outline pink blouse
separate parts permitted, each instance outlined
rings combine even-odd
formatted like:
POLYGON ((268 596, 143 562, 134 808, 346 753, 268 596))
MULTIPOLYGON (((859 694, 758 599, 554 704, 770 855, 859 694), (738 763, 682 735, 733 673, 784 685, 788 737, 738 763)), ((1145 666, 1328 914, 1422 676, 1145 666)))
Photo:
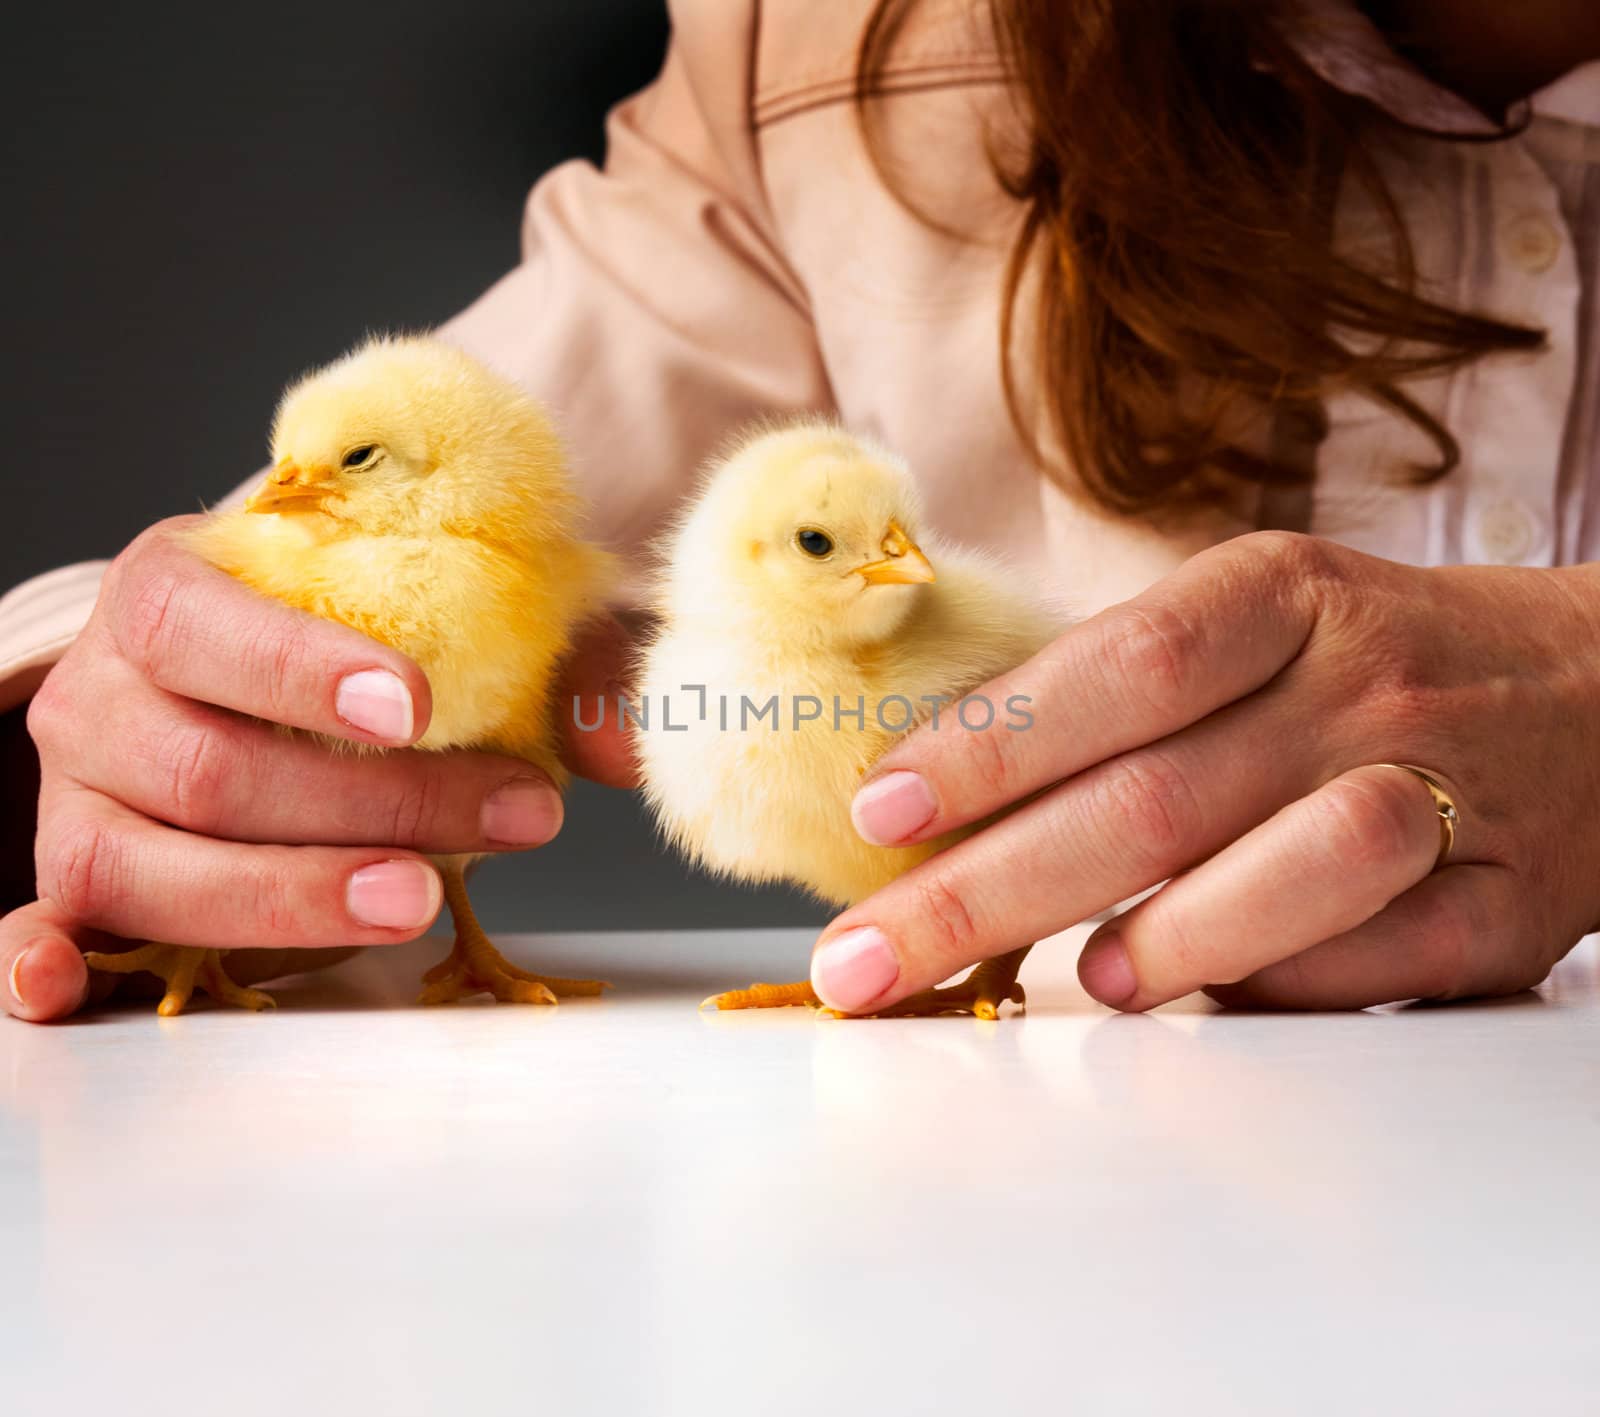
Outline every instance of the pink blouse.
MULTIPOLYGON (((541 179, 527 201, 522 263, 443 329, 553 408, 569 441, 598 535, 631 554, 664 524, 702 461, 740 424, 761 414, 824 410, 902 450, 919 473, 930 519, 946 536, 999 551, 1087 613, 1136 592, 1198 549, 1257 525, 1254 509, 1210 513, 1166 530, 1108 515, 1042 476, 1027 458, 1006 413, 998 372, 1000 272, 1018 214, 994 182, 984 150, 986 128, 1006 122, 1004 80, 980 8, 963 0, 929 4, 893 60, 884 118, 890 153, 918 196, 973 237, 956 242, 914 219, 882 186, 863 148, 851 97, 855 47, 868 0, 672 0, 673 42, 660 78, 611 114, 605 170, 572 161, 541 179)), ((1464 463, 1446 479, 1418 489, 1398 482, 1397 469, 1432 450, 1407 423, 1351 395, 1334 402, 1307 517, 1310 530, 1399 561, 1557 565, 1600 558, 1600 67, 1589 64, 1532 98, 1527 126, 1512 139, 1471 145, 1418 137, 1393 173, 1429 290, 1443 300, 1546 328, 1549 347, 1536 355, 1495 357, 1410 387, 1460 437, 1464 463)), ((1485 119, 1399 58, 1349 0, 1304 0, 1296 41, 1327 78, 1421 127, 1482 132, 1485 119)), ((104 563, 81 563, 38 576, 0 598, 0 709, 25 699, 85 622, 104 563)))

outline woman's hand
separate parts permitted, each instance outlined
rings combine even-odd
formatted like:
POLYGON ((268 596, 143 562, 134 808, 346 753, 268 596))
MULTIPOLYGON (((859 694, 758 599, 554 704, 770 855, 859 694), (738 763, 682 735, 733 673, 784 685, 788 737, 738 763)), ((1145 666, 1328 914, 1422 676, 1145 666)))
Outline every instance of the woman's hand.
POLYGON ((849 1012, 884 1006, 976 962, 1059 931, 1165 880, 1164 888, 1098 930, 1078 962, 1081 982, 1101 1002, 1139 1011, 1202 988, 1227 1004, 1324 1009, 1511 992, 1537 984, 1600 915, 1600 569, 1408 568, 1309 537, 1263 532, 1208 550, 1141 595, 1073 628, 1029 662, 980 690, 996 703, 1027 694, 1035 721, 1029 730, 968 732, 946 718, 886 754, 853 806, 858 831, 878 844, 922 841, 1009 807, 1013 811, 844 913, 823 933, 812 977, 824 1000, 849 1012), (1457 839, 1446 863, 1434 870, 1442 839, 1434 801, 1419 778, 1383 763, 1415 764, 1439 780, 1460 809, 1457 839), (835 937, 866 925, 837 951, 835 937))
POLYGON ((79 948, 106 948, 106 938, 269 950, 398 943, 424 933, 440 909, 442 883, 425 853, 495 851, 543 844, 559 831, 563 805, 553 784, 522 761, 477 752, 334 754, 308 737, 283 735, 271 725, 284 724, 365 744, 402 749, 424 733, 432 706, 426 677, 407 657, 346 627, 298 612, 260 595, 181 548, 172 533, 188 519, 175 519, 143 533, 112 565, 87 628, 44 682, 27 715, 42 766, 36 853, 40 901, 0 920, 0 1001, 16 1016, 40 1021, 68 1014, 88 996, 89 980, 79 948))

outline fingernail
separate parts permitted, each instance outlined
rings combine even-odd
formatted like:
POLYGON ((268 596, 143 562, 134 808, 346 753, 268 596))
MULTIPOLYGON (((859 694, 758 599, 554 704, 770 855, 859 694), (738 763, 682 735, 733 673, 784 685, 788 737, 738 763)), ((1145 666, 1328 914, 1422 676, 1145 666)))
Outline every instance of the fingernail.
POLYGON ((388 741, 400 743, 410 742, 414 725, 414 708, 409 690, 399 677, 387 670, 368 670, 350 674, 340 681, 336 694, 336 711, 341 720, 353 727, 388 741))
POLYGON ((22 976, 25 964, 36 947, 37 941, 23 947, 15 957, 9 973, 8 983, 11 995, 16 1004, 24 1008, 30 1007, 22 985, 22 976))
POLYGON ((1138 984, 1126 948, 1116 933, 1103 933, 1092 938, 1085 948, 1078 962, 1078 977, 1085 991, 1099 1002, 1111 1007, 1117 1007, 1129 1001, 1137 991, 1138 984))
POLYGON ((430 923, 439 912, 442 902, 442 887, 438 874, 431 868, 416 861, 394 860, 363 867, 352 875, 347 886, 347 908, 354 919, 367 926, 413 929, 430 923))
POLYGON ((870 844, 886 846, 901 842, 932 821, 938 806, 931 789, 921 775, 903 770, 889 773, 864 786, 856 793, 851 806, 852 820, 859 835, 870 844))
POLYGON ((485 798, 480 810, 480 831, 488 841, 515 846, 537 846, 550 841, 558 832, 563 820, 562 798, 552 785, 538 779, 527 778, 514 780, 497 789, 485 798))
POLYGON ((876 1000, 895 983, 901 971, 890 940, 876 927, 867 926, 846 931, 822 943, 813 954, 811 969, 812 986, 823 1003, 842 1012, 858 1011, 876 1000))

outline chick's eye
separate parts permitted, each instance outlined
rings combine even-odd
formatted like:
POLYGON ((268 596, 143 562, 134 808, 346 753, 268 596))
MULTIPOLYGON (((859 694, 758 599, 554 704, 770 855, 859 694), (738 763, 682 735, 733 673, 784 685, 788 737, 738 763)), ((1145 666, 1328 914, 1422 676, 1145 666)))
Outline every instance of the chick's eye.
POLYGON ((362 445, 351 449, 344 454, 341 465, 346 469, 355 469, 369 462, 376 450, 375 445, 362 445))
POLYGON ((812 528, 804 528, 797 533, 796 542, 803 551, 812 556, 820 558, 828 555, 834 550, 834 542, 825 532, 812 528))

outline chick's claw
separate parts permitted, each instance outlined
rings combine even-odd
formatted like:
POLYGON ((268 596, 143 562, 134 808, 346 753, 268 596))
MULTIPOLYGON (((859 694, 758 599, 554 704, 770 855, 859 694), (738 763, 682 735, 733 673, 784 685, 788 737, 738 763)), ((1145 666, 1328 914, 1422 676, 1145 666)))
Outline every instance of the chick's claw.
POLYGON ((597 997, 607 986, 604 981, 566 978, 536 974, 511 965, 487 941, 464 947, 459 938, 450 955, 424 974, 424 988, 418 1000, 423 1004, 443 1004, 486 992, 500 1002, 550 1005, 565 997, 597 997))
POLYGON ((728 991, 712 995, 700 1003, 700 1010, 713 1009, 720 1011, 773 1008, 796 1006, 820 1007, 820 1001, 808 981, 783 984, 755 983, 745 989, 728 991))
POLYGON ((500 1002, 539 1004, 556 1004, 557 996, 547 986, 514 977, 507 969, 475 965, 454 953, 424 976, 425 985, 417 1001, 425 1006, 454 1002, 462 997, 487 993, 500 1002))
POLYGON ((969 1014, 979 1019, 994 1020, 998 1018, 1000 1005, 1007 1001, 1025 1008, 1025 993, 1020 983, 1015 983, 1005 992, 977 987, 970 976, 954 985, 930 989, 911 995, 894 1005, 867 1016, 878 1018, 913 1017, 929 1017, 950 1014, 969 1014))
POLYGON ((700 1004, 702 1010, 713 1008, 719 1011, 774 1008, 804 1005, 827 1017, 898 1018, 964 1014, 987 1020, 998 1019, 1001 1004, 1008 1002, 1025 1008, 1026 995, 1016 976, 1029 949, 1023 948, 981 963, 956 984, 921 991, 879 1011, 860 1015, 849 1015, 823 1005, 808 981, 787 984, 757 983, 747 988, 712 995, 700 1004))
POLYGON ((444 894, 456 923, 456 936, 450 955, 426 972, 419 1002, 426 1005, 447 1003, 486 992, 500 1002, 552 1005, 561 997, 596 997, 608 986, 602 981, 546 976, 518 968, 507 961, 493 945, 476 919, 466 888, 463 868, 459 860, 442 863, 444 894))
POLYGON ((875 1017, 929 1017, 944 1014, 969 1014, 979 1019, 996 1020, 1001 1004, 1007 1002, 1026 1008, 1026 994, 1016 976, 1029 949, 1025 948, 983 962, 973 968, 967 976, 956 984, 920 991, 870 1016, 875 1017))
POLYGON ((120 974, 149 973, 159 977, 167 987, 157 1011, 163 1017, 173 1017, 183 1012, 197 985, 220 1004, 257 1011, 276 1006, 272 995, 236 984, 222 965, 221 951, 152 943, 121 954, 87 953, 84 960, 90 968, 103 973, 120 974))

